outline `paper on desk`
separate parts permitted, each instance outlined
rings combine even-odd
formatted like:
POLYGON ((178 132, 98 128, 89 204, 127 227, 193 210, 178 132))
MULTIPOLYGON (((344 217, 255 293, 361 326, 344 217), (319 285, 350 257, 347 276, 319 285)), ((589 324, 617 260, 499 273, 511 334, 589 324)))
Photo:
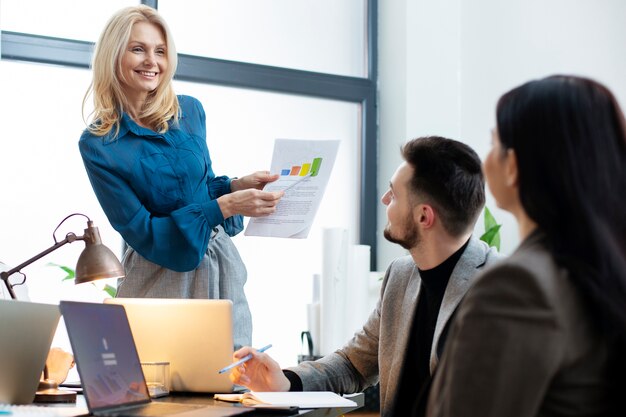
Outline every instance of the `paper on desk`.
POLYGON ((264 190, 269 191, 285 190, 285 194, 277 206, 276 212, 268 216, 251 218, 245 231, 245 235, 252 236, 258 236, 292 238, 303 238, 307 237, 327 185, 336 157, 339 145, 339 140, 302 140, 276 139, 273 154, 271 166, 271 173, 280 173, 280 178, 275 182, 267 184, 264 190))
POLYGON ((89 414, 89 411, 86 406, 61 406, 55 405, 54 410, 57 414, 57 416, 68 417, 81 416, 85 416, 89 414))
POLYGON ((278 406, 295 406, 301 408, 322 408, 345 407, 355 407, 358 405, 353 401, 332 392, 322 391, 307 391, 305 392, 248 392, 241 394, 215 394, 214 398, 223 401, 240 402, 248 406, 263 404, 278 406))

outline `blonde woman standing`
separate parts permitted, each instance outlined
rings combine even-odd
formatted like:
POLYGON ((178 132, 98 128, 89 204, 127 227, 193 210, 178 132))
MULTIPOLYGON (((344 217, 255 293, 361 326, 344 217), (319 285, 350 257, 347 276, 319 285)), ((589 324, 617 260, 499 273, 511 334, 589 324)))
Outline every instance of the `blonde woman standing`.
POLYGON ((265 184, 278 178, 263 170, 240 178, 214 175, 206 140, 206 117, 201 103, 193 97, 175 95, 171 81, 177 66, 177 54, 168 26, 156 10, 142 5, 119 10, 107 23, 96 46, 93 63, 93 80, 85 99, 92 96, 94 106, 89 125, 80 138, 79 147, 93 189, 111 224, 129 245, 122 259, 127 276, 119 284, 117 297, 190 298, 229 299, 233 301, 235 346, 250 345, 252 328, 251 317, 244 290, 247 271, 230 237, 243 229, 242 216, 263 216, 274 212, 283 192, 261 192, 265 184))

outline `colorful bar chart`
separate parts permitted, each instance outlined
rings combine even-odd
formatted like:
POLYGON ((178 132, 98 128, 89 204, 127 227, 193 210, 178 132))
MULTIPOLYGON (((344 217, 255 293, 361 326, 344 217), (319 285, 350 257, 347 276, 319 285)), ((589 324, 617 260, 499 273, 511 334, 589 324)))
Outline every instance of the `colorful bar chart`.
POLYGON ((312 177, 317 176, 319 172, 323 158, 313 158, 313 161, 310 163, 304 163, 300 165, 295 165, 290 168, 281 169, 281 176, 306 176, 308 175, 312 177))

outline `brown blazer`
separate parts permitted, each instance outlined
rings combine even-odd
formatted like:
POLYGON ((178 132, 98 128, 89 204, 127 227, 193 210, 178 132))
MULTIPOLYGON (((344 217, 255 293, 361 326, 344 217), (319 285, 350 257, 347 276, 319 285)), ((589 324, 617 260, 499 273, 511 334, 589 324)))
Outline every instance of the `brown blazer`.
POLYGON ((605 415, 609 407, 607 374, 608 362, 608 346, 586 308, 579 292, 570 280, 567 271, 558 267, 543 243, 544 236, 537 230, 524 241, 512 256, 484 271, 467 294, 460 306, 450 331, 443 356, 435 377, 429 399, 427 415, 439 417, 520 417, 543 416, 588 416, 605 415))

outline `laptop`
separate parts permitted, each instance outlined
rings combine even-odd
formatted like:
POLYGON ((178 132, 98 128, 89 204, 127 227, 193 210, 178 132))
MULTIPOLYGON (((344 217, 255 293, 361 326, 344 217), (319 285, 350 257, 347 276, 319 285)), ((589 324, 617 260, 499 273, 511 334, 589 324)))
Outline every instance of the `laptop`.
POLYGON ((170 362, 170 382, 172 391, 179 392, 226 393, 234 390, 228 373, 219 374, 218 370, 233 362, 232 304, 230 300, 184 299, 128 298, 105 299, 105 303, 123 304, 125 308, 141 362, 170 362))
POLYGON ((27 404, 33 401, 48 354, 60 317, 60 312, 57 305, 43 304, 10 300, 0 300, 0 403, 13 404, 27 404))
POLYGON ((210 405, 184 404, 169 402, 153 402, 150 397, 124 307, 120 305, 62 301, 60 307, 67 329, 82 385, 85 398, 90 413, 96 416, 140 416, 148 417, 166 415, 179 415, 183 417, 215 417, 240 415, 251 412, 251 408, 229 407, 210 405))

